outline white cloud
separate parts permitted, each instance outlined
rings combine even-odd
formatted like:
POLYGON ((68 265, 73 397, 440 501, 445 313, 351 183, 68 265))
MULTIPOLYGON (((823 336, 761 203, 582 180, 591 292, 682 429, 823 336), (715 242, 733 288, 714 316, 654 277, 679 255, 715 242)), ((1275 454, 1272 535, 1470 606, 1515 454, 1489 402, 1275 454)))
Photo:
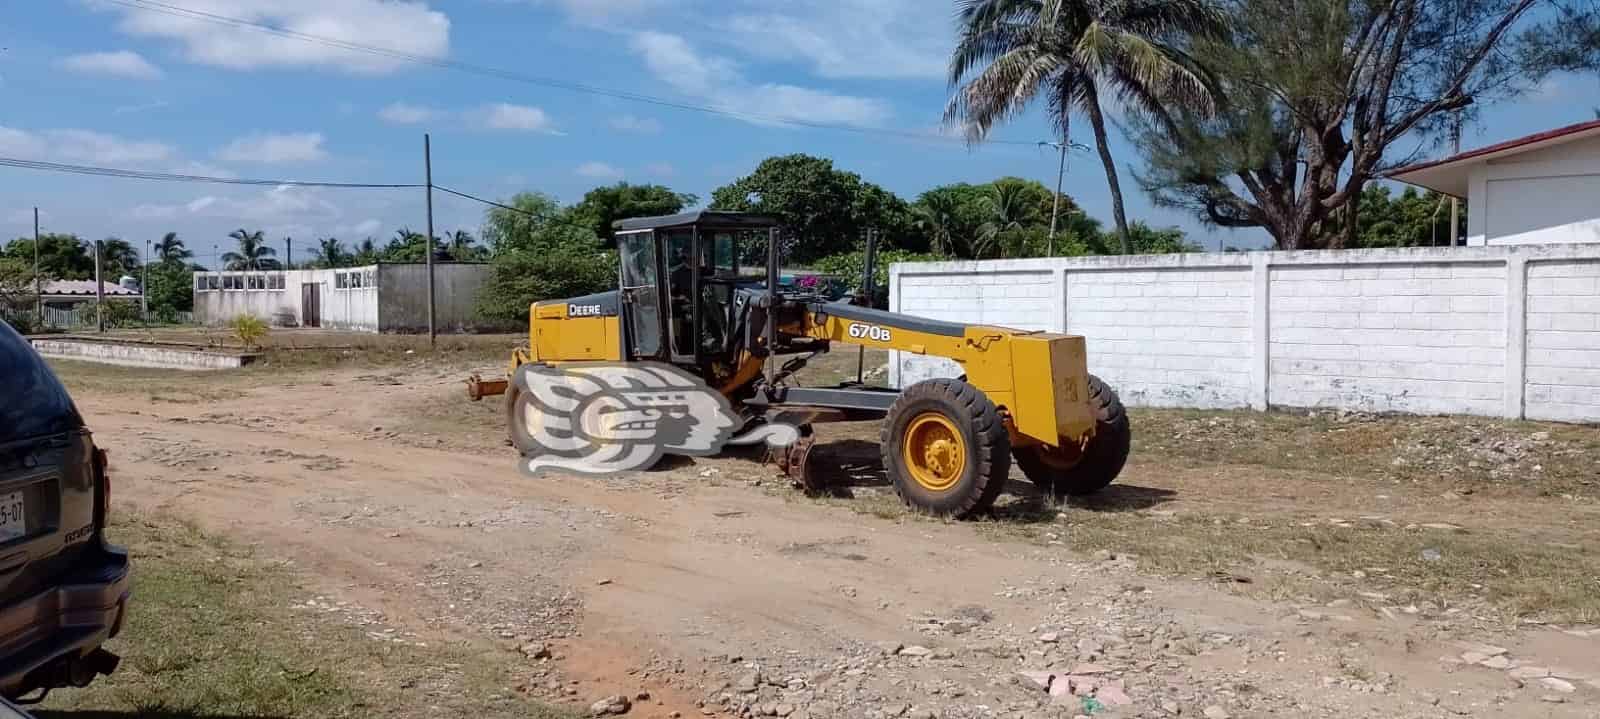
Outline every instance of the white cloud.
POLYGON ((439 113, 434 109, 400 102, 396 102, 382 108, 377 114, 380 119, 391 124, 404 125, 413 125, 429 122, 438 117, 439 113))
POLYGON ((222 221, 231 226, 241 225, 265 230, 268 237, 275 241, 284 236, 306 236, 314 234, 313 227, 329 228, 344 214, 341 208, 321 196, 319 189, 290 186, 278 186, 239 196, 205 195, 185 203, 165 205, 159 204, 140 204, 131 209, 129 213, 135 220, 162 221, 210 219, 222 221))
POLYGON ((663 162, 647 164, 643 170, 649 175, 660 177, 668 177, 673 176, 676 172, 675 167, 668 163, 663 162))
POLYGON ((323 148, 324 136, 320 133, 258 134, 236 139, 216 152, 218 159, 228 162, 240 162, 274 164, 313 162, 324 159, 327 154, 323 148))
POLYGON ((785 3, 747 2, 747 10, 732 12, 720 37, 754 56, 772 60, 807 63, 818 75, 831 78, 944 78, 956 33, 951 14, 944 12, 930 12, 926 3, 919 0, 795 0, 785 3))
POLYGON ((666 4, 666 0, 533 0, 536 4, 560 6, 573 21, 584 24, 600 24, 617 19, 637 17, 666 4))
MULTIPOLYGON (((268 25, 286 31, 371 46, 429 58, 448 56, 450 20, 443 12, 431 10, 426 2, 379 0, 203 0, 184 3, 187 8, 268 25)), ((269 67, 324 67, 359 73, 384 73, 406 64, 404 60, 200 19, 195 17, 116 6, 104 6, 122 16, 117 29, 129 35, 168 39, 178 44, 191 62, 242 70, 269 67)))
POLYGON ((71 71, 86 74, 97 74, 132 79, 157 79, 163 74, 160 69, 135 52, 123 50, 123 51, 88 53, 69 56, 61 60, 61 66, 71 71))
POLYGON ((352 229, 354 234, 362 236, 374 235, 381 229, 382 225, 381 220, 370 218, 356 224, 352 229))
POLYGON ((619 180, 626 174, 620 169, 602 162, 592 161, 583 164, 576 168, 576 173, 581 176, 593 179, 608 180, 619 180))
POLYGON ((103 165, 141 165, 170 159, 176 155, 176 150, 170 145, 154 141, 131 140, 99 132, 77 129, 49 129, 35 132, 0 126, 0 155, 27 159, 103 165))
POLYGON ((653 118, 645 117, 641 118, 630 114, 610 118, 610 126, 619 131, 651 135, 660 133, 662 129, 661 123, 653 118))
POLYGON ((557 134, 547 113, 538 107, 516 105, 505 103, 497 103, 480 108, 475 114, 480 125, 486 129, 538 132, 557 134))
POLYGON ((749 81, 732 61, 720 57, 703 55, 694 50, 682 37, 661 32, 642 32, 634 35, 631 45, 644 59, 651 72, 678 91, 725 111, 761 117, 750 117, 749 121, 762 124, 771 120, 804 120, 866 126, 882 125, 893 112, 888 103, 880 99, 839 94, 781 83, 757 83, 749 81))

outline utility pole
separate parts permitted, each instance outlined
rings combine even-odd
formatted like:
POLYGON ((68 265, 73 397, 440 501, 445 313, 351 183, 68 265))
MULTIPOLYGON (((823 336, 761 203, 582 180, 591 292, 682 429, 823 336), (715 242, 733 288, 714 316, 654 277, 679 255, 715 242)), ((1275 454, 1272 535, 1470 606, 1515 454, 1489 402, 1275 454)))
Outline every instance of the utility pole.
MULTIPOLYGON (((866 300, 865 306, 871 308, 875 303, 875 281, 877 241, 877 228, 868 228, 867 233, 863 272, 863 287, 866 300)), ((858 345, 858 373, 857 384, 864 384, 864 361, 865 345, 858 345)))
POLYGON ((285 237, 286 251, 286 258, 283 270, 292 269, 292 237, 285 237))
POLYGON ((35 322, 40 324, 44 323, 42 295, 42 283, 40 259, 40 247, 39 214, 38 207, 33 207, 33 234, 34 266, 36 306, 36 313, 35 322))
POLYGON ((431 139, 425 132, 424 139, 425 177, 426 191, 426 225, 425 254, 427 281, 427 319, 430 349, 435 347, 436 337, 435 312, 434 256, 433 184, 431 178, 431 139))
POLYGON ((152 243, 147 238, 146 243, 146 252, 143 258, 143 277, 141 281, 140 288, 142 316, 145 323, 149 323, 148 306, 148 273, 152 243))
POLYGON ((102 264, 103 248, 102 241, 96 240, 93 245, 94 251, 94 264, 96 287, 96 315, 98 332, 103 333, 105 329, 104 312, 103 314, 104 291, 102 275, 102 264))
MULTIPOLYGON (((1450 244, 1453 248, 1458 244, 1459 234, 1459 217, 1460 201, 1453 194, 1450 198, 1451 211, 1450 216, 1450 244)), ((1460 111, 1456 111, 1452 129, 1453 155, 1460 155, 1461 122, 1460 111)))
POLYGON ((1051 224, 1047 246, 1047 256, 1054 256, 1054 242, 1056 238, 1064 174, 1068 144, 1064 142, 1059 145, 1059 152, 1058 175, 1052 210, 1051 224))

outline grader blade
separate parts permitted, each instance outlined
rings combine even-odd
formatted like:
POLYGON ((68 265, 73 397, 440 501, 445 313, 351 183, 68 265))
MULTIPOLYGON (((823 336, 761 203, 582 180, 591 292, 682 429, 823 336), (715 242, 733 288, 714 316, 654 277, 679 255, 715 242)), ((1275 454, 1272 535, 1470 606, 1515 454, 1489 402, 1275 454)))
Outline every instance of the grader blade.
POLYGON ((795 442, 785 447, 775 447, 770 449, 769 456, 790 479, 808 493, 816 493, 822 491, 821 483, 810 470, 808 462, 811 451, 815 444, 815 437, 807 431, 795 442))

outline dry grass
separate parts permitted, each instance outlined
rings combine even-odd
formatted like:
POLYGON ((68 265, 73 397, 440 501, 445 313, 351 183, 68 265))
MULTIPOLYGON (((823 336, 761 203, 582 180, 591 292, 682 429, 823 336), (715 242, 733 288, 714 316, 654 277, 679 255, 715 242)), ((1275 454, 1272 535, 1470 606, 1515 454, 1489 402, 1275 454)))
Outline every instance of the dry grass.
POLYGON ((85 689, 56 691, 37 713, 41 717, 323 717, 380 716, 403 717, 463 716, 556 718, 570 716, 562 710, 524 700, 508 687, 515 682, 505 662, 470 647, 379 641, 335 612, 298 610, 292 607, 315 596, 288 570, 257 557, 252 552, 202 533, 168 516, 124 516, 112 527, 113 538, 126 544, 133 556, 136 587, 127 627, 109 647, 124 657, 120 670, 85 689))

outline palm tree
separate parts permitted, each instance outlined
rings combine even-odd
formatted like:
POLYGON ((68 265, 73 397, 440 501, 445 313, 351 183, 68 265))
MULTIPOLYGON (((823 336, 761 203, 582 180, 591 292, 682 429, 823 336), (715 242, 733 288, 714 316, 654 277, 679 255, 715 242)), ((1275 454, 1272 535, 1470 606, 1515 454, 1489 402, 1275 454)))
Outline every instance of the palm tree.
POLYGON ((954 255, 955 246, 954 228, 958 225, 959 203, 951 196, 940 193, 927 193, 912 209, 914 227, 926 235, 929 242, 929 248, 933 253, 948 256, 954 255))
POLYGON ((100 247, 103 275, 114 279, 122 275, 131 273, 139 264, 138 252, 125 240, 115 237, 108 237, 102 242, 100 247))
POLYGON ((381 260, 380 251, 376 244, 375 238, 369 236, 362 241, 357 247, 352 260, 354 265, 361 266, 375 264, 381 260))
POLYGON ((477 259, 480 255, 481 249, 475 245, 476 240, 472 234, 465 230, 458 229, 446 237, 446 250, 451 258, 456 261, 468 261, 477 259))
POLYGON ((1013 179, 1001 179, 992 184, 986 201, 990 215, 989 219, 979 227, 974 248, 975 257, 980 256, 982 251, 997 248, 1002 257, 1011 255, 1021 248, 1005 244, 1005 240, 1014 238, 1016 232, 1040 223, 1040 207, 1026 182, 1013 179))
POLYGON ((316 266, 323 268, 335 268, 349 266, 351 258, 337 238, 330 237, 319 240, 318 246, 314 252, 314 262, 316 266))
POLYGON ((275 250, 265 242, 262 231, 251 232, 241 228, 230 233, 229 237, 238 242, 238 251, 224 253, 220 258, 227 270, 258 270, 277 265, 276 261, 268 258, 275 257, 275 250))
POLYGON ((193 252, 187 249, 176 232, 167 232, 160 241, 155 244, 153 249, 157 260, 162 263, 181 263, 193 257, 193 252))
POLYGON ((1119 177, 1110 149, 1102 106, 1104 91, 1114 95, 1134 111, 1164 117, 1163 103, 1210 109, 1214 105, 1207 82, 1180 44, 1185 37, 1218 33, 1226 20, 1208 0, 959 0, 960 37, 950 63, 950 84, 957 89, 946 110, 946 122, 965 126, 969 141, 980 142, 994 126, 1020 114, 1041 91, 1063 140, 1070 141, 1070 118, 1077 111, 1089 117, 1113 202, 1113 212, 1124 254, 1132 251, 1119 177))

